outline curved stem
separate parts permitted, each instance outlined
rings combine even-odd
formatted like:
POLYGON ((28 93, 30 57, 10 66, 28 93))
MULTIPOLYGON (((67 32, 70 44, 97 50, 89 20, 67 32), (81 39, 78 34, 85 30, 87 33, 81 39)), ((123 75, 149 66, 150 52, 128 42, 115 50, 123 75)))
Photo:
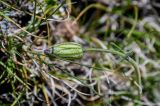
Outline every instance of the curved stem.
POLYGON ((112 12, 110 10, 106 8, 107 7, 100 4, 94 3, 96 4, 92 4, 88 6, 83 10, 82 9, 82 13, 81 11, 80 13, 73 22, 73 24, 77 22, 85 12, 86 12, 90 9, 93 8, 97 8, 103 10, 107 12, 112 12))
POLYGON ((130 64, 133 64, 131 65, 135 68, 136 76, 138 84, 138 86, 136 83, 136 85, 138 88, 139 101, 141 98, 142 91, 141 78, 141 74, 137 64, 132 58, 128 57, 127 60, 130 64))
POLYGON ((137 79, 136 79, 138 83, 139 84, 134 84, 137 86, 138 90, 139 99, 140 101, 142 91, 141 84, 141 74, 137 64, 133 59, 126 55, 128 54, 121 52, 113 50, 104 49, 96 48, 87 48, 83 50, 85 51, 84 52, 94 51, 97 52, 102 52, 111 53, 116 55, 120 55, 119 56, 124 58, 135 68, 136 76, 137 79))

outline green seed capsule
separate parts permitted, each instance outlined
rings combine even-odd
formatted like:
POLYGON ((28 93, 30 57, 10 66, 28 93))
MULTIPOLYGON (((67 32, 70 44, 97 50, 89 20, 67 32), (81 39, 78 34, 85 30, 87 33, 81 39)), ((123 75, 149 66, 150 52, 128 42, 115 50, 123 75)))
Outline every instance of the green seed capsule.
POLYGON ((81 59, 83 56, 83 49, 81 45, 77 43, 71 42, 66 42, 68 43, 55 44, 52 48, 52 49, 51 53, 55 55, 55 56, 63 59, 72 60, 81 59))

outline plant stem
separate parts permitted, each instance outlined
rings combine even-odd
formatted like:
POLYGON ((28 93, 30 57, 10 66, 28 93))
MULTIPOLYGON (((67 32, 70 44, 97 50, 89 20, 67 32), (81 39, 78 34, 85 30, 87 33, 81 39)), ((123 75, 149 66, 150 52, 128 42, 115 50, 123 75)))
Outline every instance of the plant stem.
POLYGON ((138 99, 140 100, 142 91, 141 84, 141 74, 137 64, 133 59, 126 55, 128 54, 121 52, 113 50, 106 49, 94 48, 87 48, 83 50, 85 51, 83 52, 88 52, 92 51, 97 52, 102 52, 111 53, 116 55, 120 55, 118 56, 125 58, 135 69, 136 75, 136 79, 138 83, 139 84, 134 84, 137 86, 138 90, 138 95, 139 95, 138 99))
POLYGON ((95 48, 87 48, 83 50, 85 51, 84 52, 94 51, 97 52, 105 52, 114 54, 118 55, 122 57, 123 57, 127 56, 123 53, 118 51, 105 49, 95 48))
POLYGON ((133 64, 131 65, 135 68, 136 76, 137 79, 136 79, 138 83, 137 87, 138 89, 138 93, 139 97, 138 98, 140 101, 142 92, 141 78, 141 74, 137 64, 132 58, 128 57, 127 60, 130 64, 133 64))

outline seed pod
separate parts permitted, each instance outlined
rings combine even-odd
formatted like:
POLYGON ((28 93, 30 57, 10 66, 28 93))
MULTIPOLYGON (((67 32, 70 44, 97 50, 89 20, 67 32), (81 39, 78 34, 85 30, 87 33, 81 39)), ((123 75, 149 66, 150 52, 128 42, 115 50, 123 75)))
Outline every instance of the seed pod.
POLYGON ((50 53, 54 55, 57 57, 68 60, 72 60, 81 59, 83 56, 83 49, 81 45, 77 43, 71 42, 65 42, 67 43, 56 44, 53 46, 51 51, 45 51, 46 53, 44 54, 51 54, 48 52, 52 52, 50 53))

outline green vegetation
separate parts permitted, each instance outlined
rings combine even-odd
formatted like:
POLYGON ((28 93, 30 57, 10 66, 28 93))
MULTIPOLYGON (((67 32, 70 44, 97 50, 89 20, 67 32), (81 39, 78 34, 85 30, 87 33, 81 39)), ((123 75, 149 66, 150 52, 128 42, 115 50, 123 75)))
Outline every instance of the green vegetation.
POLYGON ((142 1, 134 0, 123 0, 121 1, 115 0, 55 0, 0 0, 0 84, 0 106, 34 105, 47 106, 130 106, 160 106, 160 91, 159 93, 160 85, 160 33, 160 25, 159 2, 151 0, 142 1))

